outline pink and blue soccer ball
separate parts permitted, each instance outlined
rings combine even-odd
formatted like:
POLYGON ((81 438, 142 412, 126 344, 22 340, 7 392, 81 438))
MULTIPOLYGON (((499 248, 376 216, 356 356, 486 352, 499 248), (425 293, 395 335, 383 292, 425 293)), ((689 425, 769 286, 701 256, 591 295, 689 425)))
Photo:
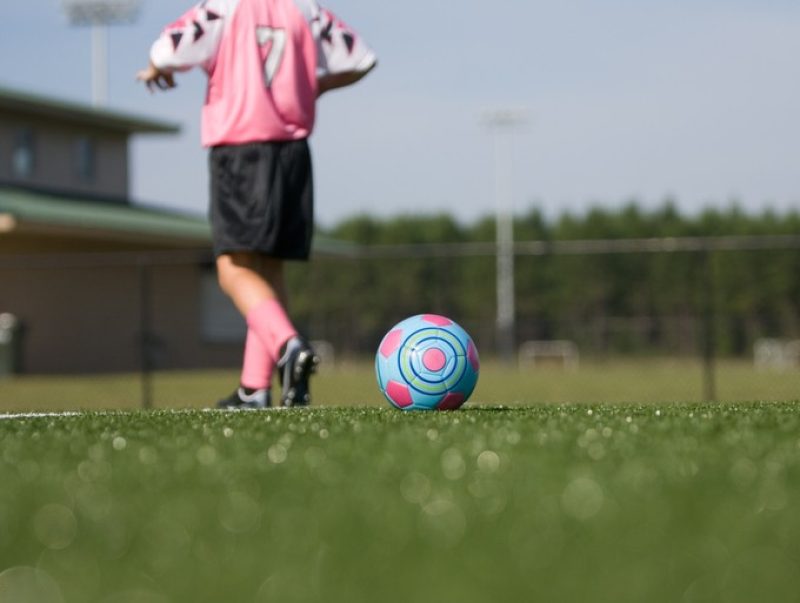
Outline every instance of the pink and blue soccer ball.
POLYGON ((477 350, 471 338, 465 330, 449 318, 431 314, 424 314, 407 318, 390 329, 381 342, 376 355, 376 376, 381 391, 394 407, 404 410, 453 410, 462 406, 473 392, 479 375, 479 359, 477 350))

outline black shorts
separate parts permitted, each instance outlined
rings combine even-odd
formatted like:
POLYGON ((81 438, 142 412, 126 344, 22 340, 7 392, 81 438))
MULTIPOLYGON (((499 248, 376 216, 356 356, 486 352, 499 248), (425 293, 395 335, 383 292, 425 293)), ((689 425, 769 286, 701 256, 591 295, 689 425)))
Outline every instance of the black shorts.
POLYGON ((210 190, 210 217, 215 255, 244 251, 255 252, 278 258, 303 260, 309 258, 313 229, 313 184, 310 151, 306 140, 292 141, 262 142, 212 147, 209 156, 210 190))

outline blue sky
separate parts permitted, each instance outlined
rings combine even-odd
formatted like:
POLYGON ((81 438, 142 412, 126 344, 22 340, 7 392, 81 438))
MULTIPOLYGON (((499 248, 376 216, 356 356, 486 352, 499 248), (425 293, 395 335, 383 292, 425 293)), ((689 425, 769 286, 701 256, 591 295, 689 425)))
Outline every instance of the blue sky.
MULTIPOLYGON (((415 0, 379 4, 350 0, 333 0, 327 5, 363 34, 379 55, 379 68, 358 86, 323 97, 312 143, 316 171, 318 220, 326 226, 358 212, 384 216, 416 212, 448 212, 465 222, 494 211, 493 136, 480 117, 488 110, 507 107, 524 109, 528 120, 508 138, 513 154, 512 187, 515 211, 524 212, 536 205, 552 216, 566 210, 581 211, 591 205, 615 206, 635 199, 652 208, 670 197, 689 213, 710 206, 723 207, 736 200, 748 210, 800 208, 800 2, 783 0, 509 0, 446 2, 415 0)), ((137 23, 109 29, 109 108, 177 122, 184 128, 179 137, 141 137, 133 143, 132 188, 136 200, 203 214, 207 204, 205 152, 199 147, 199 114, 205 83, 200 71, 182 76, 177 91, 151 96, 133 80, 159 30, 192 4, 177 0, 144 0, 137 23)), ((5 6, 3 34, 0 38, 0 85, 87 103, 91 100, 90 31, 69 27, 57 0, 27 0, 5 6)))

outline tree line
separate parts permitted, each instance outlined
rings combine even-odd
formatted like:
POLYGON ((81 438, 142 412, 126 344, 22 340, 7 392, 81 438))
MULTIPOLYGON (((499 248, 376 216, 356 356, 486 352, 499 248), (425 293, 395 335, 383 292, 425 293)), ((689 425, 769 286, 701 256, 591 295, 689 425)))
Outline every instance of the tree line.
MULTIPOLYGON (((698 351, 710 325, 717 354, 748 355, 758 337, 800 339, 800 249, 717 251, 705 254, 695 252, 516 255, 515 264, 516 341, 566 339, 576 342, 583 354, 691 354, 698 351)), ((353 249, 388 249, 382 254, 317 255, 309 264, 289 269, 293 311, 312 338, 327 339, 345 353, 370 354, 390 326, 411 314, 430 312, 448 315, 467 328, 484 353, 495 350, 496 260, 492 253, 459 255, 422 247, 419 255, 390 251, 397 246, 492 243, 496 235, 493 216, 463 225, 449 215, 401 216, 383 220, 365 215, 350 218, 318 234, 354 245, 353 249)), ((668 237, 772 236, 800 234, 800 212, 749 213, 736 206, 687 215, 670 203, 649 211, 633 204, 616 209, 595 208, 581 214, 567 213, 549 221, 536 209, 514 218, 514 241, 617 240, 668 237)))

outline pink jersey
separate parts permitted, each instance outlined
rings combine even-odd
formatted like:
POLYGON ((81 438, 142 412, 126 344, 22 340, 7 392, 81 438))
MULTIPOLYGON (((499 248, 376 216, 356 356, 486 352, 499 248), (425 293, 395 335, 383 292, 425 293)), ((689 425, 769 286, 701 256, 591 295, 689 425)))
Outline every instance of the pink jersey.
POLYGON ((181 71, 200 66, 208 74, 208 89, 202 115, 202 144, 208 146, 263 141, 293 140, 308 137, 313 130, 318 78, 329 74, 367 71, 376 63, 375 55, 357 34, 329 11, 320 7, 315 0, 206 0, 188 11, 177 21, 166 28, 151 49, 150 59, 158 69, 181 71))

